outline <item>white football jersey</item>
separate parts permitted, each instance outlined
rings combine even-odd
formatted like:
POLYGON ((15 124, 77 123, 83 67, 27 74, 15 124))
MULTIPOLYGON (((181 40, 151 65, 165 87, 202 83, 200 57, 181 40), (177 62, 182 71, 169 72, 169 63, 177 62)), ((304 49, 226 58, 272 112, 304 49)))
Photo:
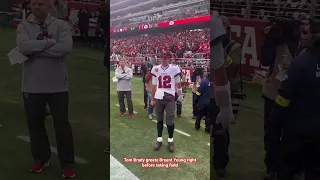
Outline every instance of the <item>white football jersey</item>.
POLYGON ((164 92, 165 92, 174 96, 175 96, 176 84, 180 82, 180 72, 181 74, 180 68, 177 66, 170 65, 166 68, 163 68, 161 65, 157 65, 152 68, 151 73, 153 76, 153 80, 152 81, 153 85, 156 85, 157 89, 155 95, 155 99, 162 99, 164 92), (176 82, 178 78, 179 80, 178 82, 176 82), (179 76, 179 78, 176 77, 179 76))
POLYGON ((225 27, 224 29, 223 23, 220 17, 219 18, 219 13, 217 11, 213 11, 213 13, 210 18, 210 39, 211 41, 214 40, 222 35, 223 35, 227 32, 225 32, 225 27))

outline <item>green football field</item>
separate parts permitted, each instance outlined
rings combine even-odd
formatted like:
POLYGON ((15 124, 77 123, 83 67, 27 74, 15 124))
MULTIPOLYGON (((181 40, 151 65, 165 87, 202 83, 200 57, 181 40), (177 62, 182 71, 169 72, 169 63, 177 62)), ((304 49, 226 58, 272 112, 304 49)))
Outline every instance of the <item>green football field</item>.
MULTIPOLYGON (((191 180, 195 179, 210 180, 209 134, 204 133, 203 127, 200 131, 194 131, 194 125, 191 115, 192 110, 191 91, 188 92, 183 105, 182 117, 175 120, 177 130, 174 136, 176 149, 174 153, 169 153, 166 145, 167 131, 164 127, 164 145, 159 152, 153 152, 153 147, 156 137, 156 123, 147 119, 147 112, 143 110, 143 86, 140 77, 135 77, 132 82, 133 88, 133 100, 135 115, 135 119, 130 119, 126 116, 120 118, 115 84, 111 82, 110 91, 111 147, 111 162, 108 155, 102 152, 108 139, 107 126, 107 119, 109 115, 109 104, 106 92, 109 80, 114 76, 114 72, 109 73, 102 65, 103 53, 89 48, 75 46, 68 63, 70 90, 70 119, 73 128, 75 148, 75 154, 78 158, 76 180, 99 180, 108 179, 109 166, 112 165, 111 176, 116 180, 123 176, 125 180, 132 180, 136 179, 147 180, 169 179, 174 180, 179 179, 191 180), (144 168, 141 163, 124 162, 124 158, 140 158, 149 159, 164 158, 197 159, 192 163, 186 163, 180 162, 176 168, 144 168)), ((10 29, 0 29, 0 159, 0 180, 51 180, 60 179, 60 170, 57 155, 53 153, 51 161, 53 165, 41 174, 29 174, 28 169, 32 161, 29 144, 25 138, 19 139, 18 137, 27 137, 28 134, 20 90, 21 76, 21 69, 20 65, 10 66, 6 55, 15 45, 15 32, 10 29)), ((228 167, 228 180, 255 180, 260 179, 260 175, 263 168, 263 134, 262 103, 259 86, 245 84, 245 92, 249 98, 243 102, 236 124, 231 126, 230 163, 228 167)), ((56 147, 52 118, 47 118, 47 128, 52 148, 56 147)))

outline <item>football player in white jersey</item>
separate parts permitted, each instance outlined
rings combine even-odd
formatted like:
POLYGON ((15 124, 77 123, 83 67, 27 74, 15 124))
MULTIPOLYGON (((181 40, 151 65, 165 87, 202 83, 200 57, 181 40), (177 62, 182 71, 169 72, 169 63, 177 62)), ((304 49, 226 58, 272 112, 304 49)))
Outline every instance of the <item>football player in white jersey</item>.
POLYGON ((225 33, 225 30, 222 21, 219 17, 218 12, 213 12, 210 18, 210 27, 211 25, 210 38, 211 42, 210 43, 210 65, 213 77, 209 79, 215 80, 212 87, 210 85, 211 113, 210 118, 212 122, 211 141, 212 145, 211 146, 211 154, 213 155, 212 160, 216 173, 220 177, 224 177, 226 173, 225 169, 227 165, 229 160, 228 151, 230 139, 228 128, 231 121, 235 120, 234 119, 232 108, 230 86, 227 75, 226 70, 224 66, 225 60, 225 52, 222 45, 221 38, 225 33))
POLYGON ((151 105, 155 105, 156 112, 157 118, 157 126, 158 136, 156 142, 154 146, 154 150, 159 150, 162 145, 163 140, 162 135, 164 124, 163 125, 164 116, 164 112, 166 112, 166 123, 168 131, 168 146, 170 152, 174 152, 174 145, 173 141, 175 108, 175 94, 177 91, 178 97, 178 101, 182 102, 183 98, 182 93, 181 82, 180 84, 181 79, 180 74, 181 72, 179 66, 174 66, 169 64, 170 58, 170 54, 164 54, 162 58, 161 64, 153 67, 151 71, 152 77, 152 86, 151 105))

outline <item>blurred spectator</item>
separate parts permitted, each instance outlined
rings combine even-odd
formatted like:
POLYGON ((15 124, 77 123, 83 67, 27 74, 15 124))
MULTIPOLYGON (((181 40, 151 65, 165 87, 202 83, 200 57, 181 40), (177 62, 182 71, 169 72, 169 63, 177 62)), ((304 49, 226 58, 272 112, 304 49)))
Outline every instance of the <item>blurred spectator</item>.
POLYGON ((110 19, 109 21, 109 13, 107 8, 103 7, 104 8, 101 8, 97 23, 97 30, 104 38, 104 33, 109 32, 110 28, 109 23, 110 19))
POLYGON ((86 7, 85 8, 81 8, 79 11, 77 17, 78 15, 78 25, 81 37, 83 42, 88 42, 88 37, 89 25, 89 21, 91 17, 91 14, 86 7))
POLYGON ((68 1, 62 0, 53 0, 52 3, 53 7, 51 13, 51 15, 59 19, 66 20, 68 20, 69 17, 71 12, 71 7, 69 5, 69 1, 67 0, 68 1))
POLYGON ((31 13, 30 7, 29 6, 30 0, 23 0, 21 6, 21 11, 20 9, 22 19, 24 20, 28 18, 28 17, 31 13))

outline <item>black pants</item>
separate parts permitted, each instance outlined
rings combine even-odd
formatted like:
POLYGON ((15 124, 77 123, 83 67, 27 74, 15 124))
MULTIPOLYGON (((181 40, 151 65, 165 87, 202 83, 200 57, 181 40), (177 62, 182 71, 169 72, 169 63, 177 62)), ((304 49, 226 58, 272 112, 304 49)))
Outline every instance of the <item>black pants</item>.
POLYGON ((146 88, 145 83, 143 83, 144 85, 144 108, 147 108, 148 106, 148 94, 146 88))
MULTIPOLYGON (((177 95, 179 94, 175 93, 175 97, 176 107, 176 112, 177 116, 180 116, 182 113, 182 102, 177 101, 179 96, 177 95)), ((184 98, 184 95, 183 96, 184 98)))
POLYGON ((71 126, 68 119, 68 113, 69 99, 68 92, 63 92, 59 93, 41 94, 23 93, 24 103, 30 137, 32 155, 35 162, 45 162, 49 160, 51 156, 50 146, 49 144, 47 132, 45 128, 45 112, 46 104, 48 103, 52 114, 56 137, 56 141, 59 159, 61 168, 69 168, 73 167, 74 163, 74 151, 73 138, 71 126))
POLYGON ((129 112, 129 114, 133 114, 133 106, 131 94, 131 91, 118 91, 118 98, 120 109, 120 113, 125 113, 126 111, 125 105, 124 102, 124 96, 126 97, 127 101, 128 108, 129 112))
POLYGON ((89 27, 79 27, 79 28, 81 39, 83 42, 88 42, 88 35, 89 27))
POLYGON ((197 109, 199 101, 198 100, 198 95, 197 97, 196 93, 192 93, 192 97, 193 105, 192 103, 193 111, 193 116, 197 116, 198 109, 197 111, 197 109))
POLYGON ((198 108, 198 111, 195 124, 196 128, 200 128, 200 125, 202 117, 205 117, 205 127, 206 129, 210 127, 210 118, 209 114, 210 108, 210 104, 199 104, 197 110, 198 108))
POLYGON ((295 174, 299 173, 301 169, 301 163, 304 163, 305 171, 305 180, 320 180, 320 136, 308 137, 303 136, 295 133, 287 132, 284 130, 283 136, 281 140, 281 145, 280 164, 278 174, 278 180, 293 180, 295 174))
POLYGON ((280 126, 274 126, 269 120, 273 106, 274 106, 274 101, 267 98, 263 98, 265 99, 264 106, 264 141, 265 155, 264 162, 267 169, 267 172, 276 172, 278 168, 279 162, 280 141, 281 136, 282 134, 282 130, 280 126))
POLYGON ((177 110, 176 108, 176 113, 179 117, 182 113, 182 102, 176 101, 176 106, 177 110))
POLYGON ((211 161, 211 165, 213 165, 214 169, 218 170, 221 169, 225 169, 228 164, 229 160, 228 150, 229 150, 230 139, 229 130, 222 130, 221 125, 215 123, 218 114, 220 110, 216 103, 212 98, 210 101, 210 107, 211 135, 211 142, 210 149, 211 161))

